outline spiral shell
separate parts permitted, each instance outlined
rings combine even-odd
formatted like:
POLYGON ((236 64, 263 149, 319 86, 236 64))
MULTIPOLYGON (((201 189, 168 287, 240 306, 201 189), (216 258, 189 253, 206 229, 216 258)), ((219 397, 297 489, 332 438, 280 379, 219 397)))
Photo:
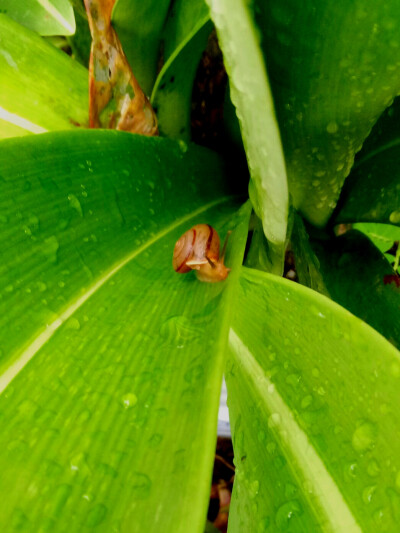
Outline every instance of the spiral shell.
POLYGON ((217 262, 219 258, 220 240, 218 234, 210 225, 204 224, 198 224, 183 234, 176 243, 173 254, 173 267, 176 272, 180 273, 184 273, 188 272, 194 268, 197 269, 196 264, 208 263, 206 256, 212 261, 217 262), (186 262, 192 262, 193 266, 188 266, 186 262))

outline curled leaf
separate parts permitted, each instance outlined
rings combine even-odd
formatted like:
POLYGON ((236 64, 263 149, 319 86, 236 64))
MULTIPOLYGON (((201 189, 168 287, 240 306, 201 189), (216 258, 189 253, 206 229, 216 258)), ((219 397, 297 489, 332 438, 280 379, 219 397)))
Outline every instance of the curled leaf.
POLYGON ((93 128, 107 128, 120 130, 152 136, 158 134, 157 119, 149 101, 140 87, 131 69, 123 51, 119 39, 111 25, 111 13, 115 0, 85 0, 85 5, 88 15, 92 41, 89 71, 89 125, 93 128))

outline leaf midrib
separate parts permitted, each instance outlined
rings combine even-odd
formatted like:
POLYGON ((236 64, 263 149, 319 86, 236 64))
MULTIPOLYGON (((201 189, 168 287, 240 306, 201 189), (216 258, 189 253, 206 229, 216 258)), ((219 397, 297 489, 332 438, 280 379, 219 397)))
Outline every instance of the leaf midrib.
POLYGON ((104 285, 125 266, 137 257, 151 246, 182 225, 206 211, 236 198, 238 196, 232 195, 223 197, 208 203, 187 215, 176 220, 161 231, 156 234, 138 248, 128 254, 118 262, 89 288, 86 292, 73 302, 50 324, 40 333, 33 337, 29 342, 28 346, 20 353, 0 376, 0 395, 33 358, 38 352, 51 338, 58 329, 63 324, 104 285))
MULTIPOLYGON (((260 404, 265 404, 270 411, 279 413, 280 421, 275 428, 288 451, 296 460, 296 464, 304 479, 312 484, 314 499, 309 501, 311 508, 320 521, 321 513, 325 516, 322 522, 329 527, 324 531, 351 533, 362 533, 362 530, 351 512, 334 480, 304 432, 297 423, 292 413, 249 349, 231 327, 229 334, 229 343, 231 351, 241 368, 241 375, 249 380, 253 390, 260 399, 260 404), (317 509, 315 504, 317 500, 319 504, 317 509)), ((307 499, 307 493, 304 494, 307 499)))

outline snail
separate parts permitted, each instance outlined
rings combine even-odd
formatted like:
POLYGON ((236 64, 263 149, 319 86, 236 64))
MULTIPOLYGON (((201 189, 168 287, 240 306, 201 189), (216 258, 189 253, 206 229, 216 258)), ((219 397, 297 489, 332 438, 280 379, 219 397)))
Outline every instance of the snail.
POLYGON ((176 243, 173 254, 173 268, 178 273, 186 273, 192 270, 196 271, 197 278, 201 281, 206 282, 218 282, 226 279, 230 271, 224 264, 224 259, 227 242, 230 232, 228 232, 220 258, 220 239, 216 230, 207 224, 197 224, 182 235, 176 243))

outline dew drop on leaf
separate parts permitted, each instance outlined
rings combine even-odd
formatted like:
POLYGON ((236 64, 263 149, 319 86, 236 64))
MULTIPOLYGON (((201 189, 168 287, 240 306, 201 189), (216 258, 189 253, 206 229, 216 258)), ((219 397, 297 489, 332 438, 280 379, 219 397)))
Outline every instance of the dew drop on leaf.
POLYGON ((129 409, 136 405, 137 401, 137 397, 135 394, 131 393, 126 393, 128 394, 123 395, 121 399, 121 402, 122 404, 125 409, 129 409))
POLYGON ((400 210, 398 210, 392 212, 389 217, 390 222, 394 224, 399 224, 400 222, 400 210))
POLYGON ((276 525, 279 529, 285 530, 289 527, 294 517, 298 516, 302 514, 302 508, 300 504, 297 500, 291 500, 280 506, 276 513, 275 519, 276 525))
POLYGON ((160 329, 160 334, 169 345, 173 345, 181 349, 188 343, 192 342, 200 336, 201 332, 200 328, 195 326, 190 319, 184 316, 178 316, 173 316, 167 319, 162 325, 160 329))
POLYGON ((70 205, 70 207, 76 211, 82 217, 83 217, 83 213, 82 208, 80 202, 77 197, 73 194, 68 194, 68 198, 70 205))
POLYGON ((352 445, 354 450, 358 452, 364 452, 372 449, 375 445, 377 434, 377 427, 374 423, 364 420, 359 423, 359 424, 352 436, 352 445))
POLYGON ((85 524, 88 528, 93 528, 97 526, 103 522, 106 516, 107 512, 107 507, 101 503, 97 503, 89 512, 86 519, 85 524))
POLYGON ((58 255, 57 255, 59 247, 59 243, 57 238, 54 236, 50 236, 52 237, 46 238, 43 242, 42 247, 42 251, 44 255, 48 258, 51 263, 56 264, 58 260, 58 255))
POLYGON ((134 496, 136 498, 143 499, 147 498, 150 494, 152 484, 151 480, 146 474, 138 472, 133 472, 130 477, 129 481, 133 490, 134 496))
POLYGON ((373 496, 374 493, 377 487, 375 486, 377 485, 373 485, 365 487, 362 493, 362 498, 364 503, 367 504, 371 503, 373 496))
MULTIPOLYGON (((367 468, 367 472, 369 476, 374 477, 378 476, 380 473, 380 467, 378 462, 374 459, 373 459, 368 463, 367 468)), ((399 487, 400 489, 400 485, 399 483, 399 487)), ((400 483, 400 478, 399 481, 400 483)))
POLYGON ((252 500, 253 499, 258 495, 259 491, 259 482, 258 480, 254 480, 248 484, 248 490, 249 496, 252 500))
POLYGON ((337 132, 338 130, 338 126, 336 122, 332 121, 333 122, 329 122, 326 128, 327 132, 331 134, 333 134, 337 132))

